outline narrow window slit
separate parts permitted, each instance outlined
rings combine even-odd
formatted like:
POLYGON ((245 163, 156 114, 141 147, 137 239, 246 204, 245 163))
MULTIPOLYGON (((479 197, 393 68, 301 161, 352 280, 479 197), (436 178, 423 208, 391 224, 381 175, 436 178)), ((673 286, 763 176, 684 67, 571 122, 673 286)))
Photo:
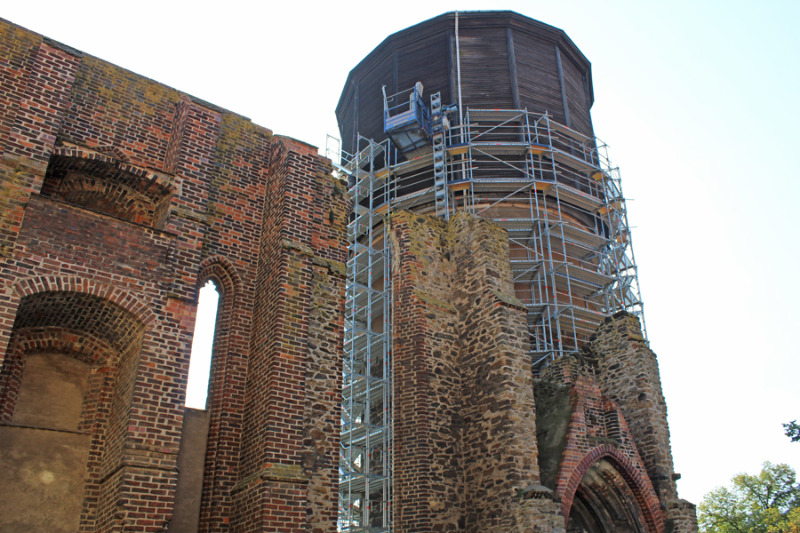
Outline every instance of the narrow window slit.
POLYGON ((210 280, 199 290, 199 299, 191 352, 186 399, 185 405, 190 408, 197 409, 205 409, 207 398, 210 372, 219 296, 216 285, 210 280))

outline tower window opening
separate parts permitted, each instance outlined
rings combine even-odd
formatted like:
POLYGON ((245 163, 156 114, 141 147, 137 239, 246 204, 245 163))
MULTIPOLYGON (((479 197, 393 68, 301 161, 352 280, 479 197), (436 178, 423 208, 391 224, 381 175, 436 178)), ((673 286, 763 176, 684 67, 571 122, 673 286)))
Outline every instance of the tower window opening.
POLYGON ((197 409, 205 409, 207 398, 217 314, 219 299, 219 293, 215 284, 210 280, 199 290, 199 299, 191 351, 186 399, 185 405, 190 408, 197 409))

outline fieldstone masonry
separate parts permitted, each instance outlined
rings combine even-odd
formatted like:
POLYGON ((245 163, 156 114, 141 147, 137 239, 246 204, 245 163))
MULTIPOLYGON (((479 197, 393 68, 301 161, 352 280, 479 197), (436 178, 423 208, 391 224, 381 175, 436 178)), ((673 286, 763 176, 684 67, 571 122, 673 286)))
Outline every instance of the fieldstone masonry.
POLYGON ((549 532, 553 515, 552 492, 539 484, 533 391, 527 343, 524 307, 513 295, 508 257, 508 241, 502 229, 484 219, 459 213, 447 223, 430 217, 398 212, 391 220, 393 264, 392 277, 395 330, 393 336, 395 387, 395 521, 397 531, 531 531, 534 524, 549 532))
POLYGON ((645 344, 636 318, 623 312, 609 319, 593 338, 582 355, 554 360, 535 381, 530 371, 524 306, 514 296, 510 273, 508 239, 502 228, 484 219, 460 213, 448 221, 400 211, 391 217, 395 400, 395 528, 399 531, 584 531, 697 531, 693 505, 676 498, 665 410, 655 357, 645 344))

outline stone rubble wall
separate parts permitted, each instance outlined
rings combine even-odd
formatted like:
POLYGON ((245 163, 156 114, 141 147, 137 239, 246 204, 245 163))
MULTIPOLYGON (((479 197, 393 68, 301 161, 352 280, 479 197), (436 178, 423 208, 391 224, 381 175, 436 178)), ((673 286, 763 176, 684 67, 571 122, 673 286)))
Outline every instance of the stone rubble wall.
POLYGON ((506 234, 499 226, 479 217, 459 213, 447 223, 430 217, 397 212, 391 220, 392 252, 393 321, 395 462, 394 477, 395 522, 397 531, 562 531, 563 524, 549 490, 539 485, 533 395, 524 306, 513 296, 506 234))
POLYGON ((453 266, 446 256, 446 225, 439 220, 399 212, 390 221, 392 265, 392 358, 394 416, 393 490, 394 522, 396 532, 454 531, 463 528, 464 498, 462 446, 463 417, 460 411, 462 379, 458 356, 457 312, 450 300, 451 284, 455 282, 453 266))

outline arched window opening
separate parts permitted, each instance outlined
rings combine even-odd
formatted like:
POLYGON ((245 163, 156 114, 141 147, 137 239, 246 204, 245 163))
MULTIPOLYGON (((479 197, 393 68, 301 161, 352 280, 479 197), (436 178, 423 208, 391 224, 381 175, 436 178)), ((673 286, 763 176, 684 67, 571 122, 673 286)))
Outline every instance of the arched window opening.
POLYGON ((190 408, 197 409, 205 409, 207 399, 213 346, 219 298, 219 293, 215 284, 210 279, 200 290, 190 361, 186 399, 185 405, 190 408))

